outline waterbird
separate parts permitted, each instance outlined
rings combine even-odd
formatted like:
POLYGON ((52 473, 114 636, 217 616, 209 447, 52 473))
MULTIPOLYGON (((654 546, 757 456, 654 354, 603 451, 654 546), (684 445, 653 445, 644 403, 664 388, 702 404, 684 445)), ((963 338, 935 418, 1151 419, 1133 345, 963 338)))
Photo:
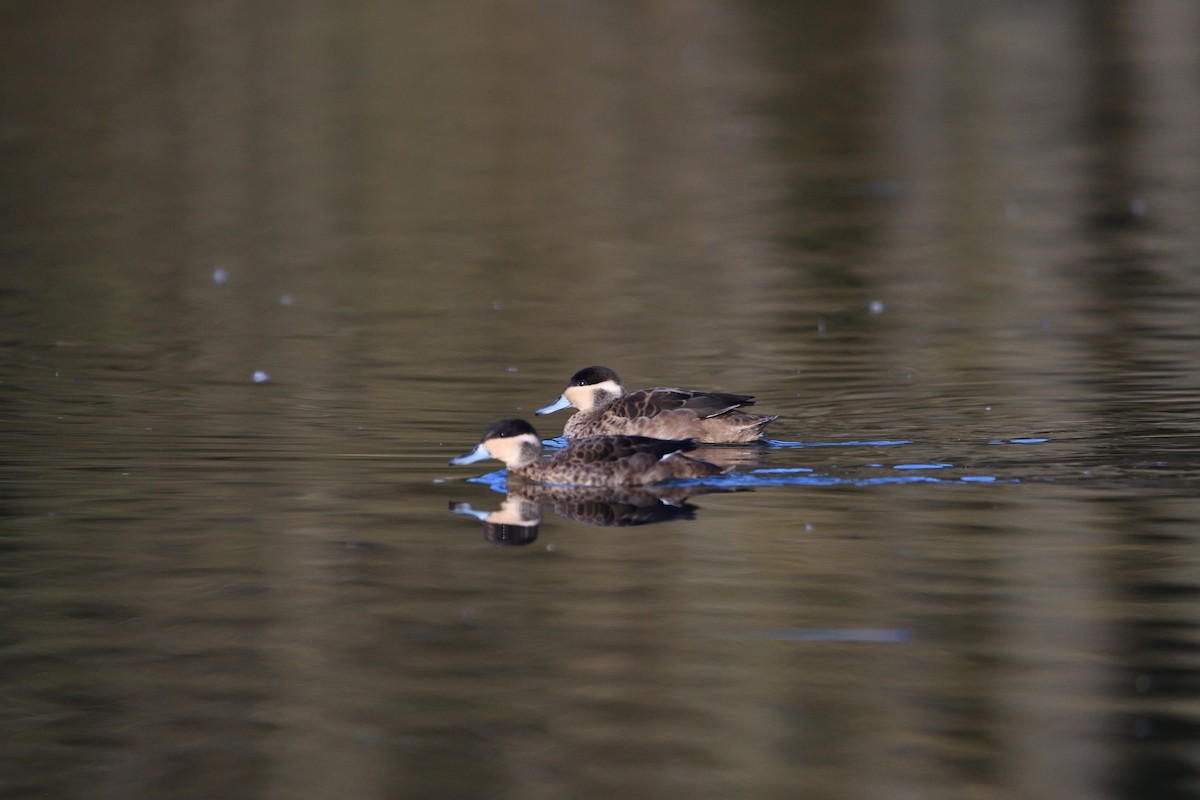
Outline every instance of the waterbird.
POLYGON ((522 419, 506 419, 489 425, 475 448, 449 461, 453 465, 467 465, 490 457, 505 463, 509 479, 528 483, 609 487, 650 485, 673 480, 700 478, 725 473, 727 469, 705 461, 683 455, 698 446, 694 439, 668 440, 633 435, 595 436, 570 443, 547 458, 542 455, 542 442, 532 425, 522 419))
POLYGON ((744 412, 741 408, 755 404, 755 398, 750 395, 660 387, 627 392, 616 372, 605 366, 589 366, 573 374, 558 400, 535 411, 536 415, 545 415, 572 406, 578 410, 565 424, 563 434, 566 439, 574 440, 597 435, 624 434, 677 440, 692 438, 704 443, 749 443, 761 437, 765 426, 776 419, 778 415, 761 415, 744 412))

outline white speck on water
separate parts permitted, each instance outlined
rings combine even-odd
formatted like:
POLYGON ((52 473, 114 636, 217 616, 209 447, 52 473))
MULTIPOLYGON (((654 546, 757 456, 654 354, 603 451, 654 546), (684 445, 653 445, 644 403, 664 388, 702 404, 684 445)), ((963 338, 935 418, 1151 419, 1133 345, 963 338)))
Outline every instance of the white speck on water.
POLYGON ((433 485, 434 484, 441 484, 445 483, 445 479, 437 478, 436 478, 432 480, 433 485))
POLYGON ((885 309, 884 303, 878 300, 874 300, 869 305, 869 312, 877 315, 882 313, 885 309))
POLYGON ((214 269, 212 276, 214 283, 218 285, 224 285, 228 280, 228 271, 219 267, 214 269))
POLYGON ((1131 201, 1129 210, 1131 214, 1137 217, 1144 217, 1148 211, 1148 204, 1146 200, 1142 198, 1136 198, 1131 201))
POLYGON ((127 471, 123 472, 122 471, 122 476, 126 477, 130 476, 131 473, 127 471))
POLYGON ((985 406, 984 410, 989 412, 993 410, 994 409, 990 406, 985 406))
POLYGON ((293 296, 289 294, 284 294, 279 297, 279 304, 283 306, 292 306, 294 302, 293 296))
POLYGON ((1005 215, 1010 220, 1016 220, 1022 217, 1022 209, 1019 203, 1009 203, 1005 209, 1005 215))
POLYGON ((269 375, 264 371, 260 370, 256 370, 253 374, 253 379, 255 383, 260 384, 269 381, 269 375))
POLYGON ((506 368, 506 372, 510 373, 514 373, 518 372, 518 368, 515 366, 510 366, 506 368))
POLYGON ((498 311, 503 309, 503 304, 501 300, 497 299, 492 301, 492 305, 491 306, 493 311, 498 311))
POLYGON ((552 543, 548 543, 545 548, 547 552, 552 553, 556 551, 556 545, 552 543))
POLYGON ((824 334, 826 330, 826 326, 824 320, 818 322, 816 330, 819 335, 824 334))
POLYGON ((804 526, 804 530, 807 532, 812 532, 814 529, 814 524, 812 523, 805 523, 804 526))
POLYGON ((148 426, 144 428, 145 431, 150 432, 154 430, 153 427, 148 426))

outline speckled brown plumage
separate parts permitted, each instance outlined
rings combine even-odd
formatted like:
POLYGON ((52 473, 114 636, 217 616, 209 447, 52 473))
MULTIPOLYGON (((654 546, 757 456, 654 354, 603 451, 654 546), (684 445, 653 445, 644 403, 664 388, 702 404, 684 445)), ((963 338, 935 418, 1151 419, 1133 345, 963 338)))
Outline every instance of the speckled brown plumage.
POLYGON ((607 367, 588 367, 574 374, 559 401, 537 412, 548 413, 571 404, 580 409, 564 425, 564 436, 569 440, 601 435, 635 435, 666 439, 693 438, 704 443, 748 443, 760 438, 767 424, 777 419, 776 415, 751 414, 740 409, 755 403, 754 396, 733 393, 694 391, 669 387, 659 387, 626 393, 617 373, 607 367))
POLYGON ((532 483, 611 487, 647 485, 671 480, 700 478, 726 472, 720 467, 682 454, 697 447, 695 440, 666 440, 635 436, 598 436, 576 441, 545 459, 541 454, 541 444, 535 430, 524 420, 504 420, 490 426, 474 450, 450 462, 462 465, 489 456, 505 462, 510 480, 532 483))
POLYGON ((721 473, 723 469, 710 463, 689 458, 681 453, 697 448, 695 440, 669 440, 637 436, 594 436, 573 442, 550 457, 525 469, 510 470, 510 474, 532 482, 597 486, 621 486, 653 484, 675 479, 697 478, 721 473))

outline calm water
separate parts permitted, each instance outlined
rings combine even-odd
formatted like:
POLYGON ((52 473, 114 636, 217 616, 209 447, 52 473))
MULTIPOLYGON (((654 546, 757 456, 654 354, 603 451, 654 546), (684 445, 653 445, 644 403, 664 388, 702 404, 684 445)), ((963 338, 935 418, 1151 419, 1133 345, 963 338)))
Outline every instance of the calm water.
MULTIPOLYGON (((0 11, 0 655, 0 796, 51 798, 1186 798, 1200 794, 1200 7, 1190 1, 1077 3, 702 3, 339 4, 5 4, 0 11), (757 393, 761 410, 781 414, 767 446, 738 449, 738 473, 670 506, 628 498, 506 496, 487 465, 449 467, 490 422, 550 403, 576 368, 608 363, 634 386, 669 384, 757 393)), ((561 433, 562 414, 535 420, 546 439, 561 433)))

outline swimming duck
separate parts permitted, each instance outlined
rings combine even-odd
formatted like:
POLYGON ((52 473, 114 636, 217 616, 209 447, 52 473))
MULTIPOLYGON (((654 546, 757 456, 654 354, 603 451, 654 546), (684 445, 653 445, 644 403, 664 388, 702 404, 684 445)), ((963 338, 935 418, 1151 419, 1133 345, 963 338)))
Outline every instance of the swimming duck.
POLYGON ((493 424, 486 429, 479 443, 470 451, 450 461, 452 465, 465 465, 491 457, 504 462, 510 479, 531 483, 613 487, 646 485, 677 479, 691 479, 723 473, 722 467, 683 455, 697 446, 695 440, 664 440, 638 436, 597 436, 570 444, 547 458, 542 457, 542 443, 534 428, 522 419, 507 419, 493 424))
POLYGON ((728 393, 695 391, 666 387, 651 388, 627 393, 616 372, 604 366, 591 366, 576 372, 557 401, 536 410, 534 414, 545 415, 573 405, 578 411, 564 425, 564 436, 569 440, 604 434, 627 434, 669 439, 693 438, 704 443, 748 443, 760 437, 765 426, 776 419, 778 415, 757 415, 740 411, 742 407, 754 404, 754 396, 728 393))

